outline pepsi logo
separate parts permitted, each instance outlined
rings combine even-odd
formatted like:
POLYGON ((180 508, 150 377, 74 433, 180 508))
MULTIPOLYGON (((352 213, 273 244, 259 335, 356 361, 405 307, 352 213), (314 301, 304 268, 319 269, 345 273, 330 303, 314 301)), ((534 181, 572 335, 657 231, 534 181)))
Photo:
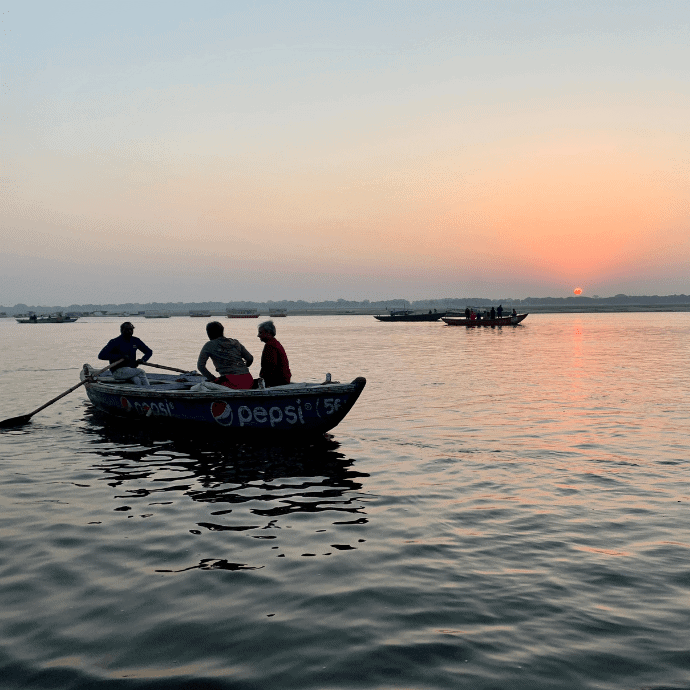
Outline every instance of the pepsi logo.
POLYGON ((233 422, 233 414, 232 409, 228 403, 221 401, 216 401, 211 404, 211 412, 216 422, 224 426, 230 426, 233 422))

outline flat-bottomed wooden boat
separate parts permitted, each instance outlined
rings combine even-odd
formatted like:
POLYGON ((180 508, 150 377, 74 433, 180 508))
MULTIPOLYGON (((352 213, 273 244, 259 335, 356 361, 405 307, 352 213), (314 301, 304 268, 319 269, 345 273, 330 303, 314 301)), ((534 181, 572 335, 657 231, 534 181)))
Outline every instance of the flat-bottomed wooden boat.
POLYGON ((173 421, 203 433, 215 428, 231 439, 251 433, 302 436, 323 434, 338 425, 352 408, 366 385, 366 379, 360 376, 349 383, 295 383, 269 388, 245 390, 234 390, 204 383, 204 377, 196 375, 150 375, 151 387, 145 387, 115 380, 109 371, 94 378, 92 368, 86 363, 80 375, 90 400, 97 409, 118 416, 145 421, 151 418, 173 421))
POLYGON ((437 321, 445 316, 446 312, 415 312, 411 310, 402 309, 400 310, 391 310, 387 315, 374 315, 376 319, 383 322, 432 322, 437 321))
POLYGON ((512 315, 497 317, 493 319, 489 318, 476 319, 474 320, 463 317, 445 317, 441 319, 448 325, 453 326, 475 327, 490 326, 518 325, 529 315, 525 312, 524 314, 512 315))
POLYGON ((256 309, 236 309, 226 308, 226 314, 227 318, 258 318, 259 314, 256 309))
POLYGON ((33 315, 27 318, 17 318, 16 321, 21 324, 43 324, 66 323, 73 323, 77 321, 79 317, 73 317, 64 315, 61 313, 45 316, 41 316, 33 315))

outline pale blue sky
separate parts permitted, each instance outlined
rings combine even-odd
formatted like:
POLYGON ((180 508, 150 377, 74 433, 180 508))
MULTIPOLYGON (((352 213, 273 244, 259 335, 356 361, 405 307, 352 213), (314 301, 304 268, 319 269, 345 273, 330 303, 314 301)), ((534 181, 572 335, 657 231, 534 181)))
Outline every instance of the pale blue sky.
POLYGON ((690 292, 685 269, 690 258, 688 83, 690 4, 683 2, 35 2, 0 2, 0 223, 0 303, 166 301, 428 297, 479 294, 490 296, 565 295, 580 283, 587 294, 690 292))

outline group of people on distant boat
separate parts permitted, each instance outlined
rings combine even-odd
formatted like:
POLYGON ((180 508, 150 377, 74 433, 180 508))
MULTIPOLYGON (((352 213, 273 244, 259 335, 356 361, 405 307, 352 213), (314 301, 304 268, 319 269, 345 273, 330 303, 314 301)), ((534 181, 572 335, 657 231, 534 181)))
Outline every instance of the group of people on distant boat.
MULTIPOLYGON (((206 329, 208 340, 201 349, 197 363, 197 369, 208 381, 233 389, 240 390, 251 389, 255 384, 249 369, 255 359, 239 340, 225 337, 223 325, 216 320, 207 324, 206 329), (206 367, 209 357, 219 375, 215 377, 206 367)), ((99 354, 98 359, 107 360, 112 364, 124 360, 110 368, 116 381, 129 381, 140 386, 151 386, 145 372, 137 365, 147 362, 154 352, 141 340, 133 336, 134 328, 132 322, 124 322, 120 327, 120 336, 109 341, 99 354), (142 358, 137 357, 138 352, 142 353, 142 358)), ((257 336, 264 344, 261 360, 260 376, 266 387, 270 387, 288 384, 291 380, 291 373, 287 356, 282 345, 276 338, 276 329, 272 320, 259 324, 257 336)))
MULTIPOLYGON (((475 314, 475 311, 468 306, 465 310, 465 315, 466 319, 474 321, 475 320, 480 321, 483 319, 493 320, 497 318, 502 318, 503 314, 503 308, 501 304, 496 309, 492 306, 490 310, 484 310, 483 314, 479 309, 475 314)), ((517 313, 514 307, 510 316, 516 317, 517 313)))

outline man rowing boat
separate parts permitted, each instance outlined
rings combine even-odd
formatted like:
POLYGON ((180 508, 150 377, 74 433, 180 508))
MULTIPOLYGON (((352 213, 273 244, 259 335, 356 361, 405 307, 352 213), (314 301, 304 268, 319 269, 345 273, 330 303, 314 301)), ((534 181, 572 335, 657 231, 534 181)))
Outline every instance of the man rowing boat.
POLYGON ((150 385, 145 372, 137 367, 139 363, 148 361, 152 355, 152 350, 143 343, 140 339, 133 336, 134 327, 131 322, 124 322, 120 327, 121 336, 111 339, 98 355, 98 359, 108 360, 111 364, 121 359, 125 361, 112 367, 113 379, 120 381, 131 381, 136 385, 149 387, 150 385), (137 351, 141 351, 143 355, 142 359, 137 359, 137 351))

